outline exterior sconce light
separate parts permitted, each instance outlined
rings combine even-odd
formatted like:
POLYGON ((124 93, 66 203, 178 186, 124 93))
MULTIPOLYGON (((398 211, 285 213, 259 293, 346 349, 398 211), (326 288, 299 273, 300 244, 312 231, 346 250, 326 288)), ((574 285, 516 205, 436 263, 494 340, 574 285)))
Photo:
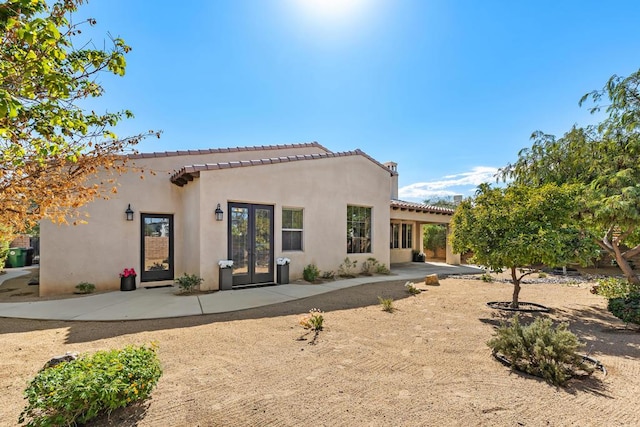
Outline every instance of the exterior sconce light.
POLYGON ((216 221, 222 221, 223 219, 224 212, 223 212, 219 203, 218 203, 216 208, 215 211, 215 217, 216 221))
POLYGON ((128 206, 125 212, 127 221, 133 221, 134 217, 134 212, 131 208, 130 204, 128 204, 128 206))

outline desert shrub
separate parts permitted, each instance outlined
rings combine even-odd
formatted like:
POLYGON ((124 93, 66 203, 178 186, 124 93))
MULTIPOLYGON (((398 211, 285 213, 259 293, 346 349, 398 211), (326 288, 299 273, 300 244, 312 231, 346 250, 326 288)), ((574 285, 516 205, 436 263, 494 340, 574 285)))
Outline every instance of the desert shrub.
POLYGON ((86 294, 93 293, 95 290, 95 285, 87 282, 82 282, 75 286, 76 290, 76 293, 82 294, 86 294))
POLYGON ((618 298, 624 298, 633 292, 640 292, 640 288, 638 285, 630 284, 627 280, 613 277, 606 278, 597 280, 597 285, 593 286, 592 292, 609 299, 618 298))
POLYGON ((378 299, 383 311, 387 312, 392 313, 395 309, 393 305, 393 299, 391 298, 383 298, 379 296, 378 295, 378 299))
POLYGON ((493 277, 488 273, 483 273, 480 277, 480 279, 484 282, 493 282, 493 277))
POLYGON ((608 299, 608 309, 612 314, 626 323, 631 323, 640 325, 640 292, 631 292, 626 296, 608 299))
POLYGON ((183 276, 176 279, 176 282, 180 288, 183 293, 190 293, 198 286, 204 281, 204 279, 194 274, 190 275, 184 272, 183 276))
POLYGON ((305 329, 309 329, 313 331, 319 331, 323 329, 323 324, 324 320, 322 311, 316 308, 314 308, 309 311, 310 312, 299 320, 299 324, 305 328, 305 329))
POLYGON ((318 277, 320 273, 319 269, 313 264, 309 264, 304 268, 303 273, 303 279, 309 282, 314 282, 318 277))
POLYGON ((5 264, 9 253, 10 241, 2 238, 1 236, 0 238, 0 272, 5 266, 5 264))
POLYGON ((375 270, 378 263, 378 261, 374 258, 371 257, 362 263, 361 268, 360 274, 366 276, 371 276, 375 270))
POLYGON ((545 278, 547 277, 547 273, 543 272, 539 272, 538 274, 538 278, 545 278))
POLYGON ((416 295, 422 292, 421 291, 421 290, 415 287, 415 283, 411 282, 406 282, 405 285, 404 285, 407 292, 412 295, 416 295))
POLYGON ((99 351, 92 355, 84 355, 76 360, 61 363, 53 367, 41 370, 27 387, 24 394, 29 403, 19 416, 19 423, 26 423, 27 427, 69 426, 84 423, 104 413, 109 413, 114 409, 126 406, 133 402, 146 399, 156 385, 162 373, 155 346, 130 347, 118 350, 99 351))
POLYGON ((322 272, 320 276, 322 279, 329 280, 333 280, 335 277, 335 273, 332 271, 324 271, 326 272, 322 272))
POLYGON ((375 270, 376 274, 386 275, 390 274, 390 271, 385 264, 379 263, 378 263, 375 270))
POLYGON ((522 326, 519 321, 519 317, 515 315, 510 326, 503 324, 491 340, 487 344, 492 350, 494 354, 500 354, 508 359, 512 368, 543 378, 548 382, 555 385, 563 385, 578 371, 590 373, 594 369, 583 362, 583 357, 575 352, 582 346, 575 335, 568 330, 568 323, 561 323, 557 327, 553 326, 551 319, 539 317, 531 324, 527 326, 522 326))
POLYGON ((347 256, 343 261, 343 263, 339 266, 338 271, 338 276, 345 278, 352 278, 356 276, 355 271, 357 264, 357 260, 351 261, 347 256))

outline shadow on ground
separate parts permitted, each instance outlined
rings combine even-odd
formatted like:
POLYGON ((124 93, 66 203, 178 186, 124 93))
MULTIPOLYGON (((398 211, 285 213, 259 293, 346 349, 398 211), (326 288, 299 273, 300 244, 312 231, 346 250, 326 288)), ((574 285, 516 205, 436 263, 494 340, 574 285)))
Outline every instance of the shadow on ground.
POLYGON ((0 319, 0 335, 4 334, 63 328, 67 329, 66 343, 70 344, 87 342, 146 331, 151 331, 190 327, 219 322, 224 322, 276 317, 306 313, 312 308, 317 308, 325 312, 365 307, 379 304, 378 296, 395 300, 411 297, 405 290, 405 280, 365 284, 297 300, 244 310, 226 313, 162 319, 103 322, 59 321, 30 320, 6 318, 0 319))

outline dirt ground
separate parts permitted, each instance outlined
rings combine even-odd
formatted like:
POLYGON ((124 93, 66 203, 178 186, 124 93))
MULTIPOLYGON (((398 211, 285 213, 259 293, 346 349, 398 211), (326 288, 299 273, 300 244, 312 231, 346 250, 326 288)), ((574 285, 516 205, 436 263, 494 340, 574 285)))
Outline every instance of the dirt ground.
POLYGON ((640 426, 640 412, 637 405, 640 388, 640 333, 623 329, 624 325, 607 312, 604 299, 589 292, 589 284, 523 284, 521 301, 541 303, 553 309, 552 318, 570 323, 570 328, 586 345, 585 350, 607 367, 608 376, 597 374, 587 380, 572 380, 567 388, 557 388, 531 376, 512 372, 494 359, 485 343, 506 314, 486 307, 486 302, 510 300, 512 285, 450 278, 442 280, 440 287, 429 287, 416 297, 407 294, 401 282, 364 285, 292 302, 227 314, 160 320, 99 323, 0 319, 0 391, 0 426, 14 426, 24 405, 22 390, 49 357, 71 351, 80 353, 157 341, 164 373, 151 399, 139 406, 117 411, 93 426, 452 426, 640 426), (314 346, 301 339, 305 332, 298 324, 299 317, 313 307, 324 311, 325 327, 314 346), (394 298, 395 313, 382 312, 377 297, 394 298))

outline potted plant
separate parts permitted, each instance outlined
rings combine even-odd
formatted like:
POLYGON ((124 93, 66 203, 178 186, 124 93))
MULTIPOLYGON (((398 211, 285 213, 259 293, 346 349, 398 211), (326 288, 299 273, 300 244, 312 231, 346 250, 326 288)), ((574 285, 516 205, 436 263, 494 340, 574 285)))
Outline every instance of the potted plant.
POLYGON ((289 284, 289 269, 290 259, 282 257, 276 259, 277 280, 277 284, 289 284))
POLYGON ((121 282, 120 287, 120 291, 131 291, 136 290, 136 279, 137 275, 134 268, 125 268, 122 273, 120 273, 121 282))
POLYGON ((231 290, 233 281, 232 278, 232 274, 233 260, 221 260, 218 262, 219 268, 219 290, 231 290))

